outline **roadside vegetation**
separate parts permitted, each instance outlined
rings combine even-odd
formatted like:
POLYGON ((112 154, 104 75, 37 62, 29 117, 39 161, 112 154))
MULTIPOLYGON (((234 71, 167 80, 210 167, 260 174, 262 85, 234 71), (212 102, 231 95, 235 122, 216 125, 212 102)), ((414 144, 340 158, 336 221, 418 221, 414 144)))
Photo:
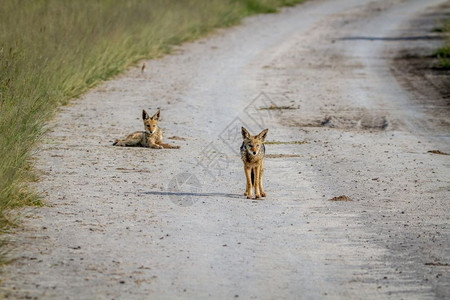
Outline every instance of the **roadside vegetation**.
POLYGON ((435 55, 438 57, 439 61, 440 67, 446 69, 450 69, 450 18, 448 19, 447 19, 443 27, 439 28, 439 32, 443 32, 446 36, 446 42, 444 46, 438 50, 436 51, 435 55))
POLYGON ((14 207, 40 203, 39 198, 27 185, 38 178, 33 173, 31 153, 45 130, 44 125, 54 114, 58 106, 66 104, 101 82, 121 73, 128 67, 145 58, 155 58, 170 52, 171 46, 201 37, 215 28, 236 25, 242 18, 254 14, 275 12, 282 6, 297 4, 303 0, 153 0, 138 0, 118 1, 96 0, 85 1, 55 0, 30 1, 24 0, 3 0, 0 6, 0 231, 4 231, 9 223, 7 212, 14 207))

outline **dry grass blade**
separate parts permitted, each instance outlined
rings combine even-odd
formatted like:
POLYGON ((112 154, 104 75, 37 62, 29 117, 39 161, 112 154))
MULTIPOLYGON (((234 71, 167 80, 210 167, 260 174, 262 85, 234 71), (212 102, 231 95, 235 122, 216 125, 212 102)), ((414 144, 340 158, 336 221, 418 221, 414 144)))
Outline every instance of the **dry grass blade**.
POLYGON ((347 196, 343 195, 337 197, 333 197, 332 199, 329 200, 332 201, 353 201, 352 199, 347 196))
POLYGON ((438 154, 443 155, 450 155, 450 154, 443 152, 439 150, 429 150, 428 153, 438 154))

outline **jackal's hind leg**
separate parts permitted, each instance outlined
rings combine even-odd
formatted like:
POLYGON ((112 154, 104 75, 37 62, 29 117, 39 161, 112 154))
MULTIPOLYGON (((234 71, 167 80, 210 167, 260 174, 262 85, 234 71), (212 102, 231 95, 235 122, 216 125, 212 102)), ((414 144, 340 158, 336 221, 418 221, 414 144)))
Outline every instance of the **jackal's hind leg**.
POLYGON ((130 147, 136 146, 138 143, 132 140, 122 139, 124 140, 115 140, 115 143, 114 141, 113 146, 118 146, 125 147, 129 146, 130 147))
POLYGON ((150 143, 149 146, 150 148, 159 149, 163 149, 163 146, 160 145, 155 143, 150 143))
POLYGON ((125 139, 119 140, 114 140, 116 141, 112 144, 115 146, 119 146, 126 147, 126 146, 131 147, 141 146, 142 137, 142 133, 140 132, 135 132, 133 133, 128 135, 125 139))
POLYGON ((158 145, 160 145, 165 149, 178 149, 181 147, 179 146, 173 145, 165 143, 161 143, 158 145))

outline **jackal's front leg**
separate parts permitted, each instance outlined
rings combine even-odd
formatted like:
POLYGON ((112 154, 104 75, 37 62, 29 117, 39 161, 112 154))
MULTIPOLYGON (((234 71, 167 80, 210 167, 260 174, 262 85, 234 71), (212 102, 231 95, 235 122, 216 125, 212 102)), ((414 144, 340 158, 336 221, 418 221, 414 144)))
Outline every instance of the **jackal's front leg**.
POLYGON ((252 168, 250 167, 244 166, 245 173, 246 177, 246 190, 245 194, 247 197, 247 199, 251 199, 252 197, 252 189, 251 172, 252 168))
POLYGON ((254 168, 255 180, 254 184, 255 188, 255 199, 259 199, 261 197, 260 190, 260 175, 261 165, 259 165, 254 168))
POLYGON ((261 197, 266 197, 266 193, 264 192, 263 185, 263 178, 264 168, 264 164, 262 161, 260 169, 260 173, 259 180, 260 180, 259 184, 261 195, 261 197))

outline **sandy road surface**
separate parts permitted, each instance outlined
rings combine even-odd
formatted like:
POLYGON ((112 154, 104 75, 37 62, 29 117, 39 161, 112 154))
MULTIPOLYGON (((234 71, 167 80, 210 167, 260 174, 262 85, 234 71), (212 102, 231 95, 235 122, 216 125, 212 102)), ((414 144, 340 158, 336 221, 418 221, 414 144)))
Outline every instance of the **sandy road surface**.
MULTIPOLYGON (((2 291, 13 298, 76 299, 164 299, 183 298, 202 299, 363 298, 424 299, 450 297, 449 182, 449 156, 426 153, 435 149, 450 153, 446 107, 432 107, 414 101, 415 94, 404 90, 391 73, 390 60, 408 38, 410 20, 445 1, 410 1, 318 0, 279 13, 247 19, 242 26, 222 31, 209 38, 182 47, 173 55, 147 62, 147 74, 136 69, 99 87, 60 111, 36 158, 43 177, 38 187, 47 197, 49 207, 25 209, 22 228, 12 237, 18 260, 5 268, 2 291), (267 144, 265 183, 268 198, 260 202, 244 198, 244 175, 237 151, 240 145, 239 127, 244 124, 254 133, 266 127, 270 129, 268 141, 308 143, 267 144), (142 128, 140 117, 142 107, 154 112, 160 106, 163 126, 167 141, 181 146, 181 150, 161 150, 111 147, 113 139, 142 128), (346 195, 354 201, 329 201, 339 195, 346 195), (272 105, 293 109, 264 110, 272 105), (170 140, 171 135, 184 138, 170 140)), ((415 38, 414 42, 430 44, 429 40, 415 38)))

